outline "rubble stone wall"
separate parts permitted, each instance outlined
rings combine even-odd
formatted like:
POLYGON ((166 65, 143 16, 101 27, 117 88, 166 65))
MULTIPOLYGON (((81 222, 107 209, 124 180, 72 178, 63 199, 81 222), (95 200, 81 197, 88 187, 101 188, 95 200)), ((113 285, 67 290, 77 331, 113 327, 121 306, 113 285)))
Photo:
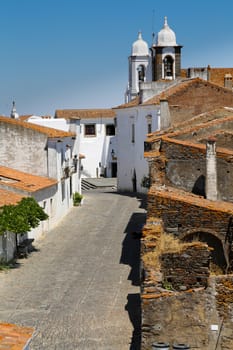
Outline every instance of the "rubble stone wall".
POLYGON ((188 344, 191 349, 210 350, 228 350, 233 349, 233 275, 210 276, 208 266, 210 252, 208 246, 201 242, 191 244, 179 252, 165 253, 155 260, 145 258, 161 249, 161 243, 164 233, 161 220, 148 216, 147 224, 144 228, 141 249, 141 255, 143 266, 141 290, 142 324, 142 335, 141 350, 150 350, 154 342, 165 342, 170 344, 179 343, 188 344), (169 284, 167 278, 171 278, 169 284))

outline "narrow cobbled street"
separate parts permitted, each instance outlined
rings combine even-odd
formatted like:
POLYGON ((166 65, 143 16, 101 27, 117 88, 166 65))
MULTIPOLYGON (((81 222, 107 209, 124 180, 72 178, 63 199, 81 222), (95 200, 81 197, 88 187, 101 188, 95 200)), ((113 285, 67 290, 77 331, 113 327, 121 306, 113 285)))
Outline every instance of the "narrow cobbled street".
POLYGON ((114 189, 100 189, 84 192, 84 204, 80 207, 73 208, 67 217, 53 230, 47 234, 35 244, 36 251, 30 254, 29 258, 18 260, 19 266, 7 272, 0 272, 0 322, 8 322, 26 326, 34 327, 35 331, 30 349, 35 350, 134 350, 139 349, 140 333, 139 263, 140 243, 138 237, 132 233, 140 230, 141 226, 145 221, 145 209, 142 200, 136 197, 116 193, 114 189))

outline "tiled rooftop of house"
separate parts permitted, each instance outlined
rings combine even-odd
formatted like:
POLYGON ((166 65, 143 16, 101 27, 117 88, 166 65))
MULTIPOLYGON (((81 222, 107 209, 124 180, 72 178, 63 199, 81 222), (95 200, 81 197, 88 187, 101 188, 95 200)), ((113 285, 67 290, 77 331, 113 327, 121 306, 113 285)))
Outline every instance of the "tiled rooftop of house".
POLYGON ((56 110, 55 114, 55 118, 75 119, 80 119, 109 118, 113 118, 115 117, 115 113, 113 109, 65 109, 63 110, 56 110))
POLYGON ((74 137, 77 135, 74 133, 68 132, 43 126, 37 125, 38 124, 29 123, 23 120, 17 119, 13 119, 8 117, 0 116, 0 123, 7 123, 13 125, 17 125, 21 127, 33 130, 46 135, 51 138, 57 138, 70 137, 74 137))
POLYGON ((158 195, 162 197, 188 203, 195 206, 195 205, 199 207, 207 208, 214 211, 220 211, 224 213, 229 213, 230 215, 233 211, 233 204, 229 202, 223 201, 214 201, 206 199, 204 201, 202 196, 198 196, 194 194, 187 192, 183 190, 168 186, 162 186, 160 187, 156 186, 152 186, 149 191, 147 195, 158 195))
POLYGON ((146 141, 150 142, 160 138, 161 136, 165 135, 166 137, 173 138, 178 137, 176 138, 182 137, 182 135, 186 133, 191 134, 190 136, 193 140, 195 135, 194 133, 196 129, 200 129, 204 128, 211 123, 217 124, 221 125, 225 119, 230 121, 233 117, 233 108, 223 107, 204 113, 200 114, 192 118, 187 120, 180 123, 174 124, 172 127, 165 130, 160 130, 153 133, 149 134, 146 141))
MULTIPOLYGON (((164 131, 160 131, 153 133, 148 136, 146 141, 150 143, 163 141, 172 144, 178 144, 195 149, 199 149, 200 152, 205 152, 207 140, 214 137, 216 143, 218 156, 224 158, 232 158, 233 154, 233 109, 225 107, 226 108, 220 108, 210 112, 204 113, 188 121, 184 122, 164 131)), ((157 149, 143 153, 146 158, 156 157, 160 154, 157 149)))
MULTIPOLYGON (((229 89, 223 87, 223 86, 219 87, 217 84, 198 78, 194 78, 190 79, 186 78, 187 79, 181 79, 177 80, 177 84, 174 85, 165 89, 162 93, 156 94, 151 98, 150 98, 142 103, 140 103, 140 97, 138 96, 134 99, 132 100, 128 103, 115 107, 117 109, 121 109, 140 106, 155 105, 159 105, 161 99, 167 99, 169 102, 169 98, 173 97, 173 99, 180 95, 189 88, 198 85, 196 84, 200 84, 204 86, 208 86, 214 88, 223 89, 221 90, 229 93, 229 89)), ((184 105, 184 100, 183 103, 184 105)))
POLYGON ((140 99, 138 95, 137 97, 131 100, 130 102, 122 104, 113 108, 117 109, 121 109, 126 108, 135 107, 139 105, 140 105, 140 99))
POLYGON ((209 74, 210 78, 209 77, 210 82, 211 82, 218 85, 223 86, 224 86, 224 78, 226 74, 230 74, 233 78, 233 68, 211 68, 210 66, 209 70, 209 74))
POLYGON ((21 201, 21 199, 24 197, 21 195, 16 193, 3 189, 0 188, 0 207, 4 206, 5 205, 14 205, 21 201))
POLYGON ((19 326, 17 325, 6 323, 0 323, 0 350, 22 350, 26 349, 26 345, 28 345, 32 336, 34 332, 33 328, 19 326))
MULTIPOLYGON (((205 67, 195 68, 195 71, 202 71, 206 69, 206 70, 208 73, 208 81, 213 83, 222 87, 224 87, 225 81, 224 82, 226 74, 227 75, 231 75, 233 78, 233 69, 232 67, 228 68, 213 68, 209 66, 207 67, 205 67)), ((187 78, 188 74, 188 69, 181 69, 181 77, 183 78, 187 78)))
POLYGON ((57 184, 57 180, 45 177, 30 174, 19 171, 11 168, 0 166, 0 186, 3 187, 14 188, 31 193, 35 192, 37 191, 57 184))
MULTIPOLYGON (((156 104, 154 105, 160 104, 160 100, 163 99, 168 99, 172 96, 175 96, 176 94, 180 94, 184 91, 189 87, 194 86, 197 84, 201 84, 207 86, 216 87, 216 85, 211 82, 206 81, 199 78, 194 78, 192 79, 187 79, 179 81, 179 83, 169 88, 160 94, 153 97, 144 102, 143 105, 145 105, 156 104)), ((229 92, 229 90, 223 87, 221 88, 229 92)))
MULTIPOLYGON (((190 125, 180 129, 178 129, 172 133, 167 135, 169 137, 178 140, 189 140, 195 143, 206 143, 207 138, 214 136, 216 141, 218 141, 218 138, 222 138, 222 134, 227 136, 225 141, 224 146, 227 146, 227 139, 233 132, 233 110, 229 110, 222 108, 208 113, 202 114, 202 118, 198 124, 194 124, 190 123, 190 125)), ((232 144, 229 144, 229 147, 232 148, 232 144)))

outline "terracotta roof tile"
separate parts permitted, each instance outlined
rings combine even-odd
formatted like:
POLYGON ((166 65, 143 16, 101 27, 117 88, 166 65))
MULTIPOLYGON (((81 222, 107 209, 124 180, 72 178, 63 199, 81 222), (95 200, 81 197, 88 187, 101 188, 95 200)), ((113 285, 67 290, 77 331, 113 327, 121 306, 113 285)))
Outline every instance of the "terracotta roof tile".
POLYGON ((48 127, 42 126, 17 119, 13 119, 8 117, 0 116, 0 122, 6 123, 8 124, 21 126, 21 127, 33 130, 46 135, 51 138, 58 138, 75 136, 77 135, 74 133, 64 131, 48 127))
POLYGON ((1 207, 5 205, 14 205, 21 201, 22 198, 26 196, 23 196, 16 193, 3 189, 0 188, 0 207, 1 207))
POLYGON ((19 171, 11 168, 0 166, 0 186, 6 186, 11 188, 15 188, 32 193, 42 189, 44 189, 54 185, 57 184, 57 180, 45 177, 30 174, 19 171))
POLYGON ((206 112, 202 113, 190 119, 173 125, 171 128, 163 130, 159 130, 147 135, 146 142, 151 142, 156 140, 163 136, 170 137, 174 137, 180 134, 182 134, 188 131, 194 131, 204 127, 210 123, 214 122, 214 124, 218 123, 222 123, 225 119, 223 118, 228 118, 225 120, 231 120, 233 115, 233 109, 226 107, 222 107, 206 112), (216 121, 220 119, 220 122, 216 121))
POLYGON ((32 337, 34 330, 33 328, 19 326, 17 325, 5 323, 0 323, 0 350, 7 350, 5 349, 12 350, 23 350, 28 343, 32 337))
POLYGON ((224 78, 226 74, 231 74, 233 78, 233 68, 211 68, 211 66, 208 70, 209 74, 209 81, 215 84, 219 85, 223 87, 224 85, 224 78))
POLYGON ((120 109, 134 107, 138 106, 140 103, 140 99, 138 95, 137 97, 133 99, 129 102, 118 106, 116 107, 113 108, 115 109, 120 109))
POLYGON ((19 115, 19 120, 24 121, 25 121, 31 117, 33 115, 21 115, 20 117, 19 115))
MULTIPOLYGON (((208 85, 214 87, 218 86, 219 89, 219 85, 217 84, 213 81, 207 81, 200 78, 185 78, 187 79, 182 79, 178 81, 176 85, 169 87, 159 94, 158 94, 151 98, 140 104, 140 99, 138 95, 135 99, 134 99, 128 103, 126 103, 114 108, 118 109, 129 108, 131 107, 151 105, 159 105, 161 99, 168 99, 168 101, 170 97, 172 97, 178 93, 182 93, 182 91, 184 91, 189 87, 196 84, 203 84, 208 85)), ((229 89, 224 88, 222 84, 221 88, 229 92, 229 89)))
MULTIPOLYGON (((160 104, 160 100, 163 99, 168 99, 178 93, 182 93, 183 90, 184 92, 187 88, 197 84, 208 85, 216 88, 216 84, 213 83, 199 78, 194 78, 192 79, 186 79, 179 82, 179 83, 164 91, 160 94, 155 96, 152 98, 144 102, 143 105, 160 104)), ((227 89, 223 87, 220 87, 223 89, 229 92, 229 89, 227 89)))
POLYGON ((55 118, 75 119, 83 119, 100 118, 98 117, 105 118, 114 118, 115 116, 115 111, 112 109, 65 109, 63 110, 56 110, 55 114, 55 118))
POLYGON ((212 201, 185 191, 183 190, 168 186, 164 187, 160 187, 153 185, 149 190, 148 195, 159 195, 165 198, 168 198, 174 200, 174 199, 178 201, 185 202, 191 205, 195 205, 200 207, 207 208, 213 211, 220 211, 224 213, 232 214, 233 212, 233 204, 229 202, 221 201, 212 201))
MULTIPOLYGON (((120 105, 120 106, 114 108, 116 108, 121 109, 139 106, 154 105, 159 105, 161 99, 169 99, 169 97, 173 96, 176 94, 186 90, 189 87, 198 83, 201 84, 207 84, 210 86, 216 86, 216 84, 207 81, 199 78, 195 78, 191 79, 189 78, 185 78, 187 79, 182 79, 177 81, 177 84, 176 84, 171 87, 169 87, 159 94, 156 95, 151 98, 140 104, 140 99, 138 95, 135 99, 134 99, 128 103, 120 105)), ((225 90, 229 91, 229 88, 225 90)), ((221 88, 225 89, 224 87, 221 88)))

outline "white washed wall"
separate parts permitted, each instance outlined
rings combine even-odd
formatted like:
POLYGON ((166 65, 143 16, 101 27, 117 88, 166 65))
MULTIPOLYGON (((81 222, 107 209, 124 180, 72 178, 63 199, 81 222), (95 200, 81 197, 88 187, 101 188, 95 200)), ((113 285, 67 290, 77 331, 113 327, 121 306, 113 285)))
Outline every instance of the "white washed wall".
POLYGON ((134 169, 136 173, 137 189, 138 192, 146 193, 147 189, 141 186, 141 182, 144 176, 148 176, 148 164, 144 157, 144 141, 146 140, 148 127, 147 124, 147 116, 152 115, 152 131, 158 130, 158 116, 159 106, 151 105, 153 106, 137 106, 139 107, 120 109, 116 110, 117 118, 117 133, 118 155, 118 173, 117 186, 119 191, 133 191, 133 183, 134 169), (132 124, 135 123, 135 142, 132 144, 132 124))
POLYGON ((86 159, 82 159, 82 163, 83 169, 81 173, 81 177, 86 178, 94 178, 99 177, 105 168, 107 177, 111 177, 111 162, 113 162, 111 154, 113 149, 116 157, 117 155, 117 149, 116 136, 106 136, 106 125, 110 124, 114 124, 114 118, 94 118, 92 119, 82 119, 81 122, 80 149, 80 153, 84 155, 86 159), (84 133, 85 124, 96 124, 96 136, 85 136, 84 133))

